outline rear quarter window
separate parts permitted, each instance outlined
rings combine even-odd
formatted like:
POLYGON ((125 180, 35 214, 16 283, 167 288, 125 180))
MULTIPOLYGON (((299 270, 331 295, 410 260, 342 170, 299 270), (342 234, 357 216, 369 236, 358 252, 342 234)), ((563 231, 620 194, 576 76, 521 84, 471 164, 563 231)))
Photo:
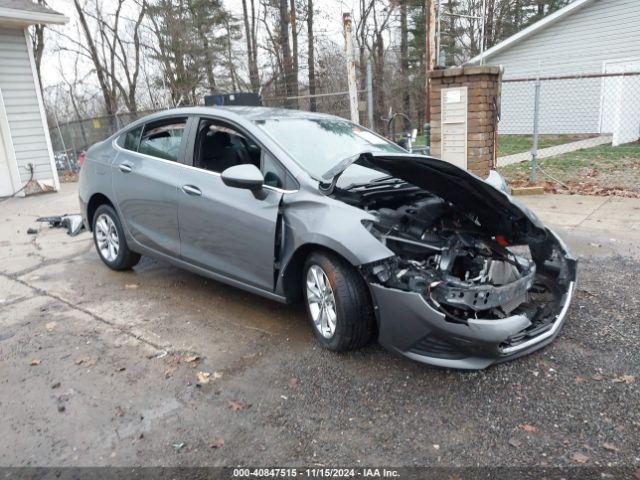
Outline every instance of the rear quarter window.
POLYGON ((124 149, 132 151, 137 152, 140 139, 143 128, 143 126, 140 126, 131 130, 120 136, 118 140, 118 144, 124 149))

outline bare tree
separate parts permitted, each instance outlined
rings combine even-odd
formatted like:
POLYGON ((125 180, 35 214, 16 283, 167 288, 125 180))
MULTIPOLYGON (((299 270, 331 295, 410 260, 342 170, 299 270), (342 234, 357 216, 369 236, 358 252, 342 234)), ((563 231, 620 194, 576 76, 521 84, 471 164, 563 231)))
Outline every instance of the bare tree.
POLYGON ((407 0, 400 0, 400 71, 406 88, 403 88, 402 97, 403 110, 405 114, 409 114, 410 108, 410 89, 407 81, 409 77, 408 41, 408 23, 407 0))
POLYGON ((288 98, 296 95, 297 85, 297 72, 294 72, 294 67, 293 60, 289 38, 290 16, 288 10, 288 0, 279 0, 279 43, 282 54, 282 64, 283 68, 282 72, 284 85, 287 98, 287 106, 291 107, 295 104, 288 98))
POLYGON ((311 111, 316 111, 317 107, 316 99, 314 96, 316 93, 315 60, 314 31, 314 7, 313 0, 307 0, 307 26, 308 48, 308 77, 310 100, 309 106, 311 111))
MULTIPOLYGON (((42 91, 41 67, 42 59, 44 51, 45 44, 44 35, 45 26, 42 24, 36 24, 34 27, 33 32, 31 37, 36 71, 37 72, 40 90, 42 91)), ((42 6, 46 6, 46 0, 37 0, 37 3, 42 6)))
MULTIPOLYGON (((76 42, 76 47, 81 48, 78 51, 86 56, 92 61, 99 85, 104 101, 106 114, 112 116, 116 114, 117 110, 117 87, 115 83, 115 47, 116 39, 114 38, 112 43, 99 45, 97 42, 105 39, 104 26, 100 29, 96 38, 96 33, 94 29, 90 27, 86 7, 86 5, 80 3, 80 0, 74 0, 74 4, 86 43, 76 42)), ((119 22, 120 14, 124 0, 117 0, 115 19, 116 30, 119 22)), ((96 7, 100 6, 96 1, 96 7)))
MULTIPOLYGON (((294 0, 290 0, 290 21, 292 41, 292 76, 294 77, 292 80, 292 89, 295 96, 298 96, 299 90, 298 80, 299 66, 298 37, 296 4, 294 0)), ((298 102, 296 101, 296 107, 298 102)))
POLYGON ((252 91, 258 93, 260 89, 260 82, 257 58, 257 43, 256 39, 257 35, 255 0, 250 0, 251 12, 250 17, 247 5, 247 0, 242 0, 243 14, 243 18, 245 33, 245 37, 247 52, 247 60, 250 84, 252 91))

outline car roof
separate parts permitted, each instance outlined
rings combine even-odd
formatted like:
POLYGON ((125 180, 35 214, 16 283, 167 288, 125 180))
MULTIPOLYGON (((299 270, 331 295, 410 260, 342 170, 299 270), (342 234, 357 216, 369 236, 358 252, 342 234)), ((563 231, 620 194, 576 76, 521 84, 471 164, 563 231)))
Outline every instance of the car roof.
POLYGON ((249 121, 255 121, 273 119, 285 119, 289 118, 304 119, 338 118, 332 115, 321 113, 281 108, 246 106, 209 106, 201 107, 187 107, 171 109, 157 112, 144 118, 149 120, 153 118, 160 118, 166 115, 207 115, 214 114, 230 118, 237 116, 242 117, 249 121))

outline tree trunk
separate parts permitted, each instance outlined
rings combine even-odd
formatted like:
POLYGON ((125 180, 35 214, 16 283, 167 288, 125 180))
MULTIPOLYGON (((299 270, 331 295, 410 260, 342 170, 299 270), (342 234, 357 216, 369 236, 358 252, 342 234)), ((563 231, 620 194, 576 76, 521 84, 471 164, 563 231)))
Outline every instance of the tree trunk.
POLYGON ((216 83, 215 78, 213 72, 213 57, 209 43, 209 40, 204 32, 200 31, 199 33, 203 45, 205 66, 207 81, 208 84, 207 87, 211 95, 212 94, 216 93, 216 83))
MULTIPOLYGON (((295 97, 298 96, 299 92, 298 79, 299 66, 298 53, 298 42, 297 19, 295 0, 290 0, 290 18, 292 41, 292 68, 294 80, 292 86, 295 97)), ((298 99, 296 99, 294 103, 297 109, 298 107, 298 99)))
MULTIPOLYGON (((279 4, 280 28, 279 40, 283 61, 283 80, 285 92, 287 97, 291 97, 295 95, 294 84, 295 79, 293 75, 293 62, 289 40, 289 25, 288 0, 280 0, 279 4)), ((295 104, 288 98, 285 105, 290 108, 295 104)))
POLYGON ((226 38, 227 61, 232 88, 234 92, 238 91, 237 77, 235 69, 231 39, 231 32, 230 25, 227 19, 226 24, 227 33, 226 38))
MULTIPOLYGON (((255 33, 253 25, 255 25, 255 19, 253 18, 250 26, 247 4, 247 0, 242 0, 244 26, 245 30, 245 35, 247 47, 248 65, 249 76, 251 88, 254 93, 258 93, 260 87, 255 46, 255 33)), ((251 0, 252 4, 252 16, 255 9, 254 4, 254 0, 251 0)))
POLYGON ((38 25, 34 25, 34 31, 32 39, 33 50, 34 56, 35 65, 39 83, 39 87, 42 92, 41 64, 44 48, 44 25, 36 24, 38 25))
POLYGON ((401 0, 400 7, 400 28, 401 32, 400 45, 400 64, 402 80, 404 84, 402 90, 402 103, 403 113, 410 116, 410 89, 408 83, 409 76, 408 43, 407 7, 406 0, 401 0))
MULTIPOLYGON (((384 76, 384 40, 381 32, 377 32, 374 43, 374 79, 375 83, 374 96, 374 112, 376 112, 378 116, 387 114, 384 111, 384 97, 385 93, 384 76)), ((385 127, 384 123, 380 123, 377 127, 377 131, 384 131, 385 127)))
POLYGON ((308 78, 309 86, 310 102, 309 100, 310 110, 313 112, 317 110, 317 105, 316 98, 312 95, 316 95, 315 61, 314 33, 313 20, 314 22, 313 0, 308 0, 307 7, 308 8, 307 17, 308 53, 308 78))

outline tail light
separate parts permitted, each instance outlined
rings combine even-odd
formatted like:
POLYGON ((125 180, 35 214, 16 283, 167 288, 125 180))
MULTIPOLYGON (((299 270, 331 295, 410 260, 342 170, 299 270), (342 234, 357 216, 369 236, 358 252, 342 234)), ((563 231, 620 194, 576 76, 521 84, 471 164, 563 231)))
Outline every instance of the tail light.
POLYGON ((86 155, 86 151, 85 153, 84 151, 80 153, 78 157, 78 163, 81 168, 85 160, 86 155))

